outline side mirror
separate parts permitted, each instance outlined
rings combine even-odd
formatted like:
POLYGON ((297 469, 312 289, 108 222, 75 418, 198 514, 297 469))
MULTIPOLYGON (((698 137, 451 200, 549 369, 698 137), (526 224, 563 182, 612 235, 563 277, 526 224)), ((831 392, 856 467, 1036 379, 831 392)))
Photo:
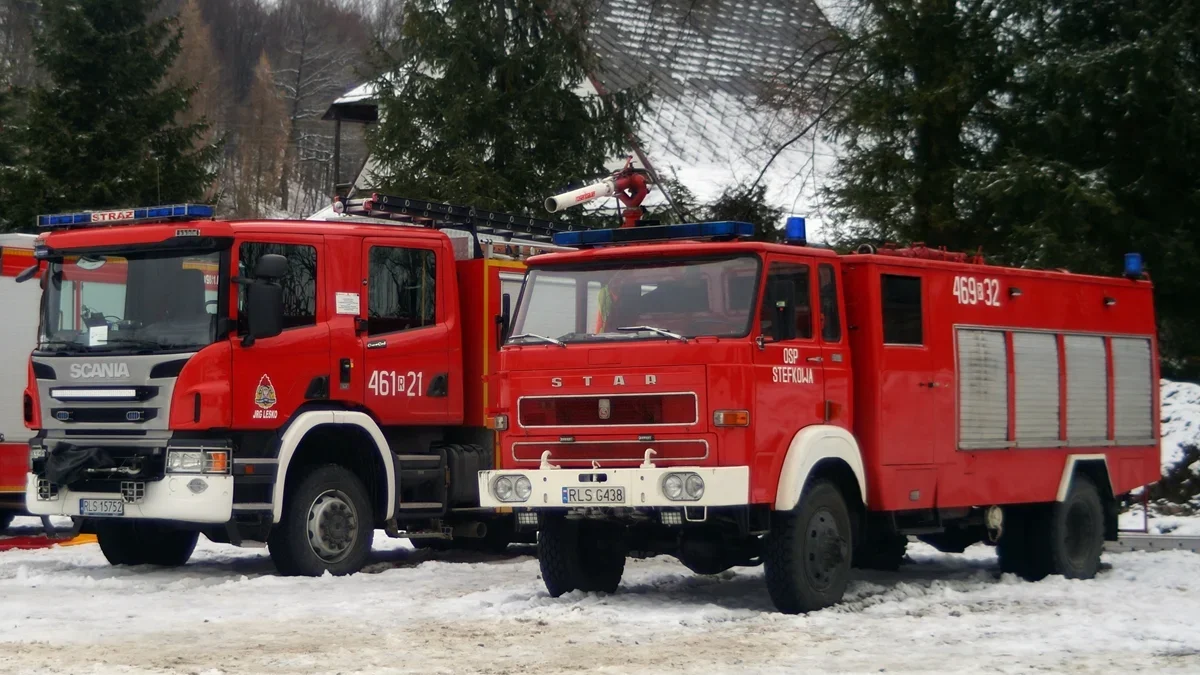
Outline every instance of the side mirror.
POLYGON ((248 285, 245 309, 247 316, 247 334, 243 339, 243 346, 250 347, 257 339, 274 337, 280 334, 283 328, 283 293, 280 285, 264 280, 257 280, 248 285))
POLYGON ((288 262, 285 256, 277 254, 265 254, 257 260, 253 273, 254 279, 267 280, 278 280, 283 278, 288 273, 288 262))
POLYGON ((15 277, 15 283, 23 283, 36 276, 40 268, 40 263, 36 263, 22 271, 15 277))

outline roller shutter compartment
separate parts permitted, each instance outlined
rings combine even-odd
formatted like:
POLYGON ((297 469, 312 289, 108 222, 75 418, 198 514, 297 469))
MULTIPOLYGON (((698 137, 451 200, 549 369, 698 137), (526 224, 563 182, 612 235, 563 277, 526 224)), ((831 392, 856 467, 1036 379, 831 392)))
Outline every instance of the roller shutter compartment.
POLYGON ((1056 336, 1048 333, 1013 332, 1013 343, 1015 398, 1015 434, 1018 447, 1047 447, 1060 445, 1060 379, 1058 345, 1056 336))
POLYGON ((1008 437, 1008 404, 1007 351, 1003 332, 973 329, 957 329, 957 367, 959 394, 959 448, 966 449, 1001 448, 1011 446, 1008 437))
POLYGON ((1104 337, 1069 335, 1064 338, 1067 375, 1067 438, 1070 446, 1107 445, 1108 399, 1106 357, 1104 337))
POLYGON ((1150 340, 1142 338, 1112 338, 1114 397, 1114 435, 1118 444, 1131 445, 1154 444, 1153 428, 1152 397, 1153 377, 1150 340))

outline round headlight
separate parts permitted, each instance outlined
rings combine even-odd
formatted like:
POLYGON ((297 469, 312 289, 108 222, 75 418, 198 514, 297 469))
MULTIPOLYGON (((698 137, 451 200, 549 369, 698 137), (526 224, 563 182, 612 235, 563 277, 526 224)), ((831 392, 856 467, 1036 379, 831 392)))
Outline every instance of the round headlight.
POLYGON ((703 496, 705 487, 704 481, 698 474, 689 474, 685 480, 684 489, 690 499, 697 500, 703 496))
POLYGON ((664 479, 662 483, 662 489, 665 496, 671 500, 679 500, 683 494, 684 482, 679 474, 668 474, 664 479))
POLYGON ((532 490, 532 486, 530 480, 524 476, 519 476, 515 482, 515 494, 520 501, 526 501, 530 497, 532 490))
POLYGON ((514 487, 512 479, 506 476, 502 476, 496 480, 493 486, 493 492, 500 501, 509 501, 513 498, 514 487))

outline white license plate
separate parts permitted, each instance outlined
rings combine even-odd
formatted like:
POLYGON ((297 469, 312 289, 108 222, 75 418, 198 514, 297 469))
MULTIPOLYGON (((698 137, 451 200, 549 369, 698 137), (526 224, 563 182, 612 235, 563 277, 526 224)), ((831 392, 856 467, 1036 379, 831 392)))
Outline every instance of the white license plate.
POLYGON ((621 487, 581 487, 562 487, 562 504, 625 504, 625 489, 621 487))
POLYGON ((124 502, 120 499, 81 499, 79 503, 80 515, 83 516, 103 517, 110 516, 124 516, 124 502))

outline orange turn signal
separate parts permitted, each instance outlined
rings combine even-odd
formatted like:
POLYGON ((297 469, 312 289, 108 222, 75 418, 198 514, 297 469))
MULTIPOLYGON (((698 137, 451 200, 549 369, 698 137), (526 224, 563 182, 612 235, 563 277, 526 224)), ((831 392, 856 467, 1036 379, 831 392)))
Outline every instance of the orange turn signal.
POLYGON ((715 426, 734 427, 745 427, 749 425, 749 412, 745 410, 718 410, 713 413, 713 422, 715 426))
POLYGON ((208 452, 208 462, 209 466, 206 472, 215 473, 226 473, 228 470, 228 453, 223 451, 218 452, 208 452))
POLYGON ((508 429, 508 415, 504 414, 500 414, 486 417, 485 422, 486 428, 496 431, 504 431, 508 429))

